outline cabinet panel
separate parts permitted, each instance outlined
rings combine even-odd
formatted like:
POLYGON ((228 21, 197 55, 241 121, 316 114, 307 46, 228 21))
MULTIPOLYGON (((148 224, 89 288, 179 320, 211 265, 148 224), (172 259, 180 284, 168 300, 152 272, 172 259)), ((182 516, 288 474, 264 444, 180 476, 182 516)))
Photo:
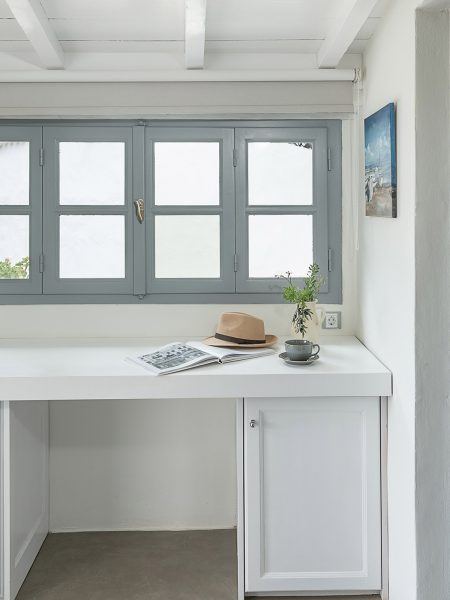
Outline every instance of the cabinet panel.
POLYGON ((246 399, 244 430, 245 453, 246 591, 330 591, 379 590, 381 586, 380 454, 380 419, 378 398, 301 398, 279 399, 246 399))
POLYGON ((6 599, 5 581, 6 561, 5 542, 9 537, 7 539, 7 533, 5 530, 6 521, 9 516, 9 509, 6 515, 5 496, 5 472, 6 452, 5 419, 5 403, 1 401, 0 406, 0 600, 6 599))
POLYGON ((10 471, 10 599, 14 599, 28 572, 48 532, 49 501, 48 496, 49 487, 48 470, 48 402, 24 402, 9 403, 10 471))

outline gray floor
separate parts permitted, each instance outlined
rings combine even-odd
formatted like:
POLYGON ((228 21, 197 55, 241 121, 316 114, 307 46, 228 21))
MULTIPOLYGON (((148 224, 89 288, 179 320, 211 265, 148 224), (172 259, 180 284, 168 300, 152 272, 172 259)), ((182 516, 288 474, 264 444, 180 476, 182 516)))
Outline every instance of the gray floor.
POLYGON ((16 600, 236 600, 236 533, 231 530, 172 532, 130 532, 49 534, 33 566, 18 595, 16 600))

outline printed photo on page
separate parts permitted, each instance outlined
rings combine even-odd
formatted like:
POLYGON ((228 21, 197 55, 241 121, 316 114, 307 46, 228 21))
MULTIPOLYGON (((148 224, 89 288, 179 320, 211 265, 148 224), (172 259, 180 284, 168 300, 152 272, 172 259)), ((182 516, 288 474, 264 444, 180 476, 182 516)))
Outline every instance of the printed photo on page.
POLYGON ((162 347, 155 351, 143 355, 125 358, 127 361, 140 365, 154 374, 159 375, 167 374, 213 363, 222 363, 231 362, 253 358, 273 353, 273 349, 244 350, 217 348, 211 347, 197 341, 183 343, 181 342, 175 342, 162 347))
POLYGON ((164 347, 157 351, 149 354, 143 355, 139 357, 141 361, 160 372, 177 369, 182 366, 186 366, 193 363, 203 362, 203 359, 211 359, 211 355, 201 350, 182 343, 175 343, 164 347))

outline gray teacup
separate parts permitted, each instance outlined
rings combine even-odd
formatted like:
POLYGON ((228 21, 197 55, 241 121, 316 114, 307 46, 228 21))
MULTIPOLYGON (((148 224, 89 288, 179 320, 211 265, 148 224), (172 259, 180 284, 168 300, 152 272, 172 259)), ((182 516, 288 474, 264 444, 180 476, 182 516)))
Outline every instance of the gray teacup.
POLYGON ((288 358, 293 361, 305 361, 312 357, 316 356, 320 350, 320 346, 311 342, 307 340, 299 339, 293 339, 285 342, 285 347, 288 358), (314 351, 315 347, 317 349, 314 351))

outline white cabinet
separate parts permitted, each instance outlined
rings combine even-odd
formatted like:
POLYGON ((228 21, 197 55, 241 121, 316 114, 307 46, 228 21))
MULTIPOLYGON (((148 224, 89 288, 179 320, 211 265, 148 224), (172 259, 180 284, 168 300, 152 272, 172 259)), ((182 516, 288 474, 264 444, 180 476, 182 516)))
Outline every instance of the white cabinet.
POLYGON ((381 589, 381 513, 380 490, 380 399, 375 397, 330 398, 258 398, 244 399, 245 592, 308 592, 377 591, 381 589))
POLYGON ((5 509, 4 505, 5 489, 5 482, 4 478, 5 462, 4 433, 4 421, 5 417, 4 412, 4 405, 3 401, 0 405, 0 599, 3 600, 5 597, 5 580, 4 576, 5 566, 5 553, 4 549, 5 535, 5 509))
POLYGON ((1 515, 2 523, 0 548, 2 555, 0 573, 2 577, 0 599, 5 600, 14 600, 48 532, 49 483, 48 474, 49 424, 48 402, 25 402, 1 402, 1 454, 2 508, 1 515))

